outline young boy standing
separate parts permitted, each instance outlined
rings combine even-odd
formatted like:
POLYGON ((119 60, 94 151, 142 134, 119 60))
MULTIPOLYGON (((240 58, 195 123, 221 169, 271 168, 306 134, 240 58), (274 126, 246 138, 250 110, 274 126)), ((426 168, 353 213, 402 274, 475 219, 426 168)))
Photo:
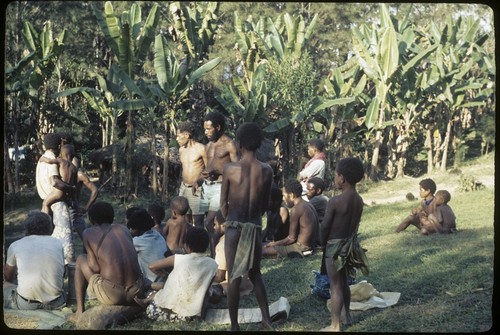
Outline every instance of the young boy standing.
POLYGON ((357 234, 363 209, 363 200, 356 190, 355 185, 364 177, 364 169, 361 161, 356 158, 344 158, 337 163, 334 182, 336 187, 343 192, 339 195, 331 198, 328 203, 322 227, 321 239, 322 245, 326 245, 325 250, 325 262, 330 283, 331 297, 331 325, 322 330, 329 331, 340 331, 340 323, 341 313, 344 309, 347 324, 352 323, 350 312, 350 290, 348 282, 348 275, 356 268, 361 270, 364 274, 368 274, 368 269, 366 257, 357 240, 357 234))

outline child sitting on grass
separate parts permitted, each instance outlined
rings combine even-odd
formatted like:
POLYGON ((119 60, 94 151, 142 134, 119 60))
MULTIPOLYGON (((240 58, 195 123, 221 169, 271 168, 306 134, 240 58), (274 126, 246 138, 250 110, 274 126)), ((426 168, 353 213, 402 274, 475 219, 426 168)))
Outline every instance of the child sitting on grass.
POLYGON ((171 203, 172 217, 167 222, 164 228, 163 234, 165 237, 168 250, 164 257, 167 257, 173 254, 185 254, 184 246, 186 233, 190 226, 187 218, 187 214, 190 208, 189 206, 188 199, 182 196, 177 196, 172 199, 171 203))
POLYGON ((426 235, 434 233, 452 233, 456 231, 456 218, 453 211, 447 203, 451 200, 451 196, 449 192, 445 190, 441 190, 435 193, 435 202, 436 208, 433 213, 429 214, 428 218, 423 218, 423 226, 421 230, 422 234, 426 235))
POLYGON ((420 187, 420 197, 422 198, 421 207, 419 208, 414 208, 411 215, 404 219, 399 226, 394 230, 398 233, 406 229, 409 225, 413 225, 419 229, 423 234, 422 230, 423 226, 429 221, 427 219, 430 214, 435 212, 436 204, 434 194, 436 191, 436 184, 432 179, 428 178, 420 181, 419 185, 420 187))

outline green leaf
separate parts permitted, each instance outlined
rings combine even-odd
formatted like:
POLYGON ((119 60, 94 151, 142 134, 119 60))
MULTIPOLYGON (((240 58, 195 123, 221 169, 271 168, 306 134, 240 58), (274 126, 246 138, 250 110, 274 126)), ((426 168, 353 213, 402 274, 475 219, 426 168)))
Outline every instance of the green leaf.
POLYGON ((279 131, 289 126, 290 124, 290 122, 288 118, 282 118, 278 120, 273 122, 262 130, 265 132, 270 133, 280 132, 279 131))
POLYGON ((375 96, 368 107, 366 114, 365 123, 365 124, 368 129, 369 130, 373 128, 375 126, 378 119, 379 112, 380 106, 380 101, 377 96, 376 98, 375 96))

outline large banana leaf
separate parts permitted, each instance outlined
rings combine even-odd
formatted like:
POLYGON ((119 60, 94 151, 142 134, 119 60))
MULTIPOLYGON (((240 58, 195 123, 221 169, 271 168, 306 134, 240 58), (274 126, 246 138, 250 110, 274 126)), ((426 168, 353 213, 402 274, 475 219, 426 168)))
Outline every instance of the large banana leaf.
POLYGON ((366 126, 369 130, 375 127, 378 118, 380 107, 380 101, 378 97, 373 98, 373 99, 368 107, 366 114, 365 123, 366 126))

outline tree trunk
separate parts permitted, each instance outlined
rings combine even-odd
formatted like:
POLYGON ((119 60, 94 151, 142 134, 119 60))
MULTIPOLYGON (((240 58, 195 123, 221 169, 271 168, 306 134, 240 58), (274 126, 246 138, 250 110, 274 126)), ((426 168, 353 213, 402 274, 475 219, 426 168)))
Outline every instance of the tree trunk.
POLYGON ((156 196, 158 193, 158 175, 157 171, 158 165, 156 157, 156 140, 155 142, 156 135, 155 128, 153 123, 151 123, 150 132, 152 138, 151 145, 152 167, 152 185, 151 185, 153 193, 156 196))
POLYGON ((440 170, 444 172, 445 170, 446 172, 447 157, 449 142, 450 141, 452 124, 453 121, 450 119, 448 122, 447 127, 446 134, 443 145, 444 146, 441 163, 441 167, 440 170))
POLYGON ((433 166, 432 147, 432 142, 431 131, 430 127, 426 126, 426 137, 425 141, 424 146, 427 152, 427 174, 431 174, 433 170, 433 166))
POLYGON ((133 133, 134 129, 132 121, 132 111, 129 109, 127 119, 127 135, 126 158, 126 174, 124 194, 124 199, 127 199, 132 189, 132 165, 134 145, 133 133))
POLYGON ((168 132, 169 134, 168 123, 168 118, 165 118, 164 123, 165 139, 164 148, 163 163, 163 167, 162 192, 162 201, 163 203, 167 203, 169 198, 168 185, 169 181, 168 174, 169 152, 169 139, 168 132))
POLYGON ((116 141, 117 114, 116 111, 113 111, 113 118, 112 123, 110 143, 112 146, 112 183, 114 190, 115 192, 116 190, 118 174, 117 158, 118 156, 118 149, 116 141))

